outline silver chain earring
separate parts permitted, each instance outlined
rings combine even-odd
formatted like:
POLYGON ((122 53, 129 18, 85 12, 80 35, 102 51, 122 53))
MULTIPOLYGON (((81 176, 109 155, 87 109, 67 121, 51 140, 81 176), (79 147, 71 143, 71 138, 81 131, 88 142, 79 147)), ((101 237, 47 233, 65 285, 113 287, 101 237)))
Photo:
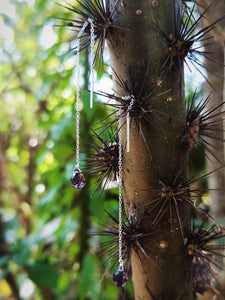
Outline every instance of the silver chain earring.
POLYGON ((84 187, 86 183, 85 177, 84 176, 81 172, 80 167, 80 146, 79 142, 80 138, 80 82, 80 58, 79 54, 80 50, 80 38, 88 25, 89 23, 90 25, 90 49, 91 47, 90 54, 90 86, 91 84, 90 93, 90 106, 92 109, 93 105, 93 101, 94 79, 94 25, 93 21, 90 17, 83 25, 77 37, 77 51, 75 64, 76 66, 76 165, 75 165, 71 179, 71 183, 74 188, 76 189, 80 189, 84 187))
POLYGON ((128 279, 127 274, 124 269, 123 256, 123 252, 122 254, 123 248, 123 240, 122 242, 123 237, 122 218, 122 206, 123 198, 122 177, 122 135, 121 128, 122 124, 121 115, 121 106, 120 109, 119 113, 120 113, 118 125, 119 127, 119 149, 118 170, 118 180, 119 190, 118 194, 119 206, 119 215, 118 234, 119 254, 119 268, 115 273, 113 276, 113 283, 118 287, 123 287, 125 286, 128 279))
POLYGON ((87 20, 83 25, 77 37, 77 51, 75 63, 76 69, 76 121, 76 165, 75 165, 71 179, 71 185, 76 189, 80 189, 84 187, 86 183, 85 177, 84 176, 81 172, 80 167, 80 142, 79 144, 80 138, 80 58, 79 54, 80 50, 80 38, 88 24, 87 20))

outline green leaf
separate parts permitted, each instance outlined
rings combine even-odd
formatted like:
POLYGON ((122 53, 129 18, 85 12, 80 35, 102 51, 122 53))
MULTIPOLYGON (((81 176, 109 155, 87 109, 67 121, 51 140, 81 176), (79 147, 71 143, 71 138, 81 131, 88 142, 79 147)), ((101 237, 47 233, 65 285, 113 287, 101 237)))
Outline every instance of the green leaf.
POLYGON ((91 197, 90 195, 90 208, 92 215, 99 217, 102 217, 104 214, 104 199, 100 192, 96 191, 91 197))
POLYGON ((9 260, 9 256, 4 256, 0 258, 0 268, 3 267, 4 267, 4 266, 9 260))
POLYGON ((11 247, 11 251, 13 252, 12 259, 18 266, 23 267, 27 264, 30 258, 30 255, 31 251, 29 242, 27 240, 23 240, 21 241, 17 241, 17 243, 11 247))
POLYGON ((55 268, 46 262, 41 261, 37 261, 30 269, 29 271, 30 279, 34 281, 38 285, 50 288, 56 288, 57 286, 59 277, 58 272, 55 268))
POLYGON ((58 245, 59 247, 63 247, 65 244, 65 240, 67 239, 68 235, 68 234, 72 234, 78 229, 78 225, 76 220, 74 220, 70 217, 67 216, 62 220, 60 225, 57 231, 56 232, 57 239, 58 245))
POLYGON ((84 111, 80 113, 84 114, 83 115, 83 118, 85 113, 85 122, 89 121, 93 118, 96 117, 97 112, 99 103, 95 103, 97 102, 96 99, 97 98, 95 94, 94 93, 93 98, 94 104, 93 102, 93 107, 94 108, 90 109, 90 92, 89 92, 85 90, 81 90, 80 93, 80 94, 82 101, 84 109, 84 111))
POLYGON ((70 281, 70 273, 68 272, 66 272, 62 274, 59 278, 59 282, 58 286, 59 284, 59 289, 62 290, 67 289, 70 281))
POLYGON ((40 207, 45 206, 49 204, 53 201, 54 201, 54 197, 55 197, 61 185, 60 183, 58 186, 56 186, 50 190, 48 194, 47 194, 40 200, 39 205, 40 207))
POLYGON ((79 280, 79 284, 80 288, 79 293, 79 300, 83 300, 87 297, 93 300, 99 300, 100 281, 100 277, 98 273, 97 274, 97 269, 98 267, 95 259, 90 254, 86 254, 84 258, 82 271, 79 280))
POLYGON ((62 119, 62 121, 52 127, 51 136, 52 140, 55 142, 57 142, 60 137, 63 133, 66 128, 71 124, 71 115, 66 118, 62 119))

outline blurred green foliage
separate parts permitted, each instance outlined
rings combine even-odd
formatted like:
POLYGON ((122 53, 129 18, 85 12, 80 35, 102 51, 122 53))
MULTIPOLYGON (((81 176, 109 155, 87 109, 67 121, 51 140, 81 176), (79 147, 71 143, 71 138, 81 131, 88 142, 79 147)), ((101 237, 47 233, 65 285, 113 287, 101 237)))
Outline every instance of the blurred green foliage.
MULTIPOLYGON (((70 185, 70 178, 75 162, 75 99, 74 76, 74 56, 69 52, 69 34, 64 27, 54 26, 62 23, 56 17, 68 16, 68 12, 51 0, 34 0, 8 1, 4 0, 0 9, 0 68, 1 84, 0 88, 1 108, 0 139, 0 281, 0 299, 32 299, 36 300, 67 299, 104 299, 117 299, 120 290, 112 285, 112 270, 104 268, 97 255, 100 245, 101 237, 90 237, 90 231, 99 231, 100 218, 107 222, 108 216, 103 209, 117 210, 117 189, 103 193, 95 192, 96 184, 87 174, 87 187, 81 191, 75 191, 70 185)), ((88 150, 93 142, 90 129, 107 113, 106 108, 95 99, 94 109, 89 109, 89 92, 81 91, 83 106, 81 113, 81 160, 84 171, 88 150)), ((83 68, 84 76, 84 87, 87 88, 87 66, 83 68)), ((81 53, 81 62, 87 62, 87 52, 81 53)), ((97 75, 100 79, 104 74, 107 66, 97 75)))

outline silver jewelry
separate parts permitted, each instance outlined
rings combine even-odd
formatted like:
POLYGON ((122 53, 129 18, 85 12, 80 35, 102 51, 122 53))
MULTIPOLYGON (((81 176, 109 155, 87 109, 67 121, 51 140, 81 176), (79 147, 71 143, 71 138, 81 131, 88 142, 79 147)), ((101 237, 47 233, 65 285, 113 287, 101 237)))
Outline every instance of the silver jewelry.
POLYGON ((76 84, 76 165, 75 165, 71 179, 71 185, 76 189, 80 189, 84 187, 86 183, 86 181, 83 174, 81 173, 80 168, 80 142, 79 144, 80 136, 80 132, 79 128, 80 124, 80 63, 80 58, 79 54, 80 50, 80 38, 88 24, 87 20, 83 25, 77 37, 77 48, 76 46, 77 52, 75 62, 76 72, 76 76, 75 80, 76 84))
POLYGON ((130 101, 129 105, 127 109, 126 120, 127 138, 127 152, 131 151, 130 150, 130 111, 132 108, 134 104, 135 100, 134 96, 132 95, 128 95, 130 96, 123 96, 122 99, 125 100, 130 100, 130 101))
POLYGON ((94 25, 93 20, 89 18, 88 20, 90 24, 90 108, 93 108, 93 99, 94 81, 94 40, 94 25))
POLYGON ((118 180, 119 190, 118 194, 119 206, 119 215, 118 234, 119 254, 119 268, 115 273, 113 276, 113 280, 114 284, 118 287, 123 287, 125 286, 128 279, 127 274, 124 269, 123 257, 122 250, 123 246, 122 241, 123 236, 122 221, 122 206, 123 198, 122 177, 122 136, 121 127, 122 123, 121 116, 121 108, 120 106, 119 116, 119 120, 118 124, 119 128, 119 134, 118 132, 119 138, 119 148, 118 169, 118 180))

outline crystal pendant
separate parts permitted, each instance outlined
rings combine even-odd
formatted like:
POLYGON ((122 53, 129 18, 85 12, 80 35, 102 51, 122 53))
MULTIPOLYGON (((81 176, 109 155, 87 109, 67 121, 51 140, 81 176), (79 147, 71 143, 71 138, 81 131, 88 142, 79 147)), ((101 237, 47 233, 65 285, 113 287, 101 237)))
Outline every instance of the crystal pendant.
POLYGON ((124 271, 122 267, 120 267, 115 273, 113 276, 113 282, 115 286, 119 287, 123 287, 125 286, 128 279, 127 273, 124 271))
POLYGON ((71 184, 73 187, 73 188, 77 189, 81 189, 85 186, 86 182, 84 175, 83 175, 79 169, 75 167, 73 171, 73 173, 71 179, 71 184))

